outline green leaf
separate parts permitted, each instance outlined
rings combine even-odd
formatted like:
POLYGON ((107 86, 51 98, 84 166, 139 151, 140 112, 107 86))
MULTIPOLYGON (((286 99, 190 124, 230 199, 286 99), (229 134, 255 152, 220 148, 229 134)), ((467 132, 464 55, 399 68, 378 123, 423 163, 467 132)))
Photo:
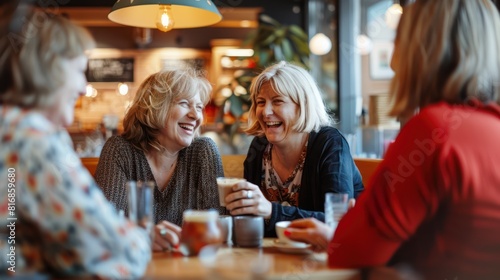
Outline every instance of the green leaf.
POLYGON ((285 60, 285 59, 281 45, 272 45, 273 49, 275 58, 275 61, 280 61, 285 60))
POLYGON ((260 20, 265 23, 275 26, 281 26, 281 24, 277 21, 269 16, 264 14, 261 14, 260 16, 260 20))
POLYGON ((287 29, 285 26, 284 28, 280 28, 275 31, 276 37, 280 39, 283 39, 287 33, 287 29))
POLYGON ((281 44, 281 45, 283 52, 284 57, 286 61, 290 61, 292 60, 294 55, 293 48, 289 40, 285 38, 284 38, 281 44))
POLYGON ((275 34, 270 34, 267 38, 259 43, 257 43, 261 46, 265 46, 269 45, 275 41, 278 36, 278 34, 274 33, 275 34))
POLYGON ((269 58, 268 50, 264 50, 260 49, 254 53, 254 57, 255 55, 258 59, 257 60, 258 65, 260 66, 264 66, 266 65, 269 58))
POLYGON ((290 32, 295 36, 296 36, 302 40, 307 41, 308 41, 308 37, 306 33, 303 30, 303 29, 296 25, 290 25, 289 28, 290 32))
POLYGON ((295 48, 301 55, 308 55, 310 54, 310 50, 307 41, 304 41, 294 36, 291 36, 289 39, 292 41, 295 48))
POLYGON ((232 114, 237 118, 241 117, 243 113, 244 113, 242 108, 243 104, 241 99, 237 96, 233 94, 228 98, 226 102, 228 101, 232 103, 230 103, 230 107, 229 109, 232 114))

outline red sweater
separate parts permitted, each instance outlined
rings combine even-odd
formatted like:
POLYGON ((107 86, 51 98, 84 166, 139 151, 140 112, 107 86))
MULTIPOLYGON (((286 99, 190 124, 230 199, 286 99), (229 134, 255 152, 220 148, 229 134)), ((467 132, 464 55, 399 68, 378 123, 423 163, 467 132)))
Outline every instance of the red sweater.
POLYGON ((359 198, 355 207, 346 214, 339 224, 328 251, 330 267, 368 267, 403 263, 409 265, 428 279, 500 279, 500 107, 496 105, 484 106, 476 102, 474 106, 452 105, 440 103, 426 107, 403 128, 369 183, 365 191, 359 198))

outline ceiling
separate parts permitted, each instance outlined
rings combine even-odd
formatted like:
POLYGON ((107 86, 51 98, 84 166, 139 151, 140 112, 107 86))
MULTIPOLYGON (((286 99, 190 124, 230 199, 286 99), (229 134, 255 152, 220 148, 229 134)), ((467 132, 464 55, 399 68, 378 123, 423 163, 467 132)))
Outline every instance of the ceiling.
MULTIPOLYGON (((53 10, 56 8, 58 13, 65 13, 72 19, 82 25, 87 26, 119 26, 108 20, 107 16, 111 8, 117 0, 59 0, 50 2, 44 1, 36 1, 37 6, 53 10), (60 5, 55 7, 55 3, 60 5)), ((257 24, 257 17, 261 10, 258 4, 264 4, 264 1, 225 0, 227 1, 214 0, 213 2, 217 5, 223 17, 222 21, 212 27, 256 28, 257 24)))
MULTIPOLYGON (((217 7, 229 8, 252 7, 272 7, 277 5, 275 4, 281 4, 285 3, 290 4, 297 3, 295 4, 300 4, 305 2, 305 0, 211 0, 217 7)), ((117 0, 59 0, 57 1, 50 1, 50 4, 52 7, 54 2, 58 3, 61 7, 107 7, 111 8, 116 1, 117 0)), ((48 2, 46 1, 36 1, 39 6, 45 5, 43 4, 48 2)))

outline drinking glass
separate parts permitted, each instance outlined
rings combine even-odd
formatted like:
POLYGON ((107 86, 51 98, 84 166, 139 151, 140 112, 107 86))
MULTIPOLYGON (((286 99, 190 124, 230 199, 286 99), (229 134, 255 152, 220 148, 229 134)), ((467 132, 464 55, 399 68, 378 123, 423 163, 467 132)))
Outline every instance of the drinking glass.
POLYGON ((222 235, 219 223, 219 215, 217 211, 211 210, 185 210, 183 213, 183 219, 182 230, 180 240, 180 249, 182 254, 186 256, 196 256, 206 247, 212 244, 214 249, 221 245, 222 241, 222 235))
POLYGON ((335 230, 339 221, 348 210, 348 193, 325 193, 325 223, 329 226, 335 230))
POLYGON ((153 192, 155 185, 152 181, 147 182, 137 181, 129 181, 126 183, 128 195, 128 218, 137 225, 143 227, 148 233, 152 241, 153 239, 154 229, 153 202, 153 192))

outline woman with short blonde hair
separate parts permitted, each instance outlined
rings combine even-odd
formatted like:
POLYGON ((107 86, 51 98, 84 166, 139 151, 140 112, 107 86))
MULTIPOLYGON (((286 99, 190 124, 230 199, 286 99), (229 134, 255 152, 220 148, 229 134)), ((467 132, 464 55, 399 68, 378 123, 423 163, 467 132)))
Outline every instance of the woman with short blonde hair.
POLYGON ((264 135, 264 130, 258 120, 256 114, 256 108, 257 104, 256 99, 264 83, 270 83, 274 91, 283 96, 289 97, 300 108, 296 123, 290 128, 296 131, 308 133, 312 131, 317 131, 324 126, 330 126, 334 124, 333 118, 330 116, 325 107, 320 90, 313 78, 306 70, 296 65, 282 61, 268 68, 257 77, 252 83, 250 89, 252 105, 249 111, 249 128, 245 131, 251 135, 260 136, 264 135))
POLYGON ((319 88, 311 75, 304 69, 291 63, 282 61, 268 67, 253 80, 250 89, 252 103, 249 114, 249 127, 245 132, 256 136, 251 143, 244 165, 244 177, 248 181, 237 185, 236 191, 226 197, 226 208, 234 215, 250 214, 263 216, 266 220, 265 236, 276 236, 275 223, 282 220, 291 220, 304 217, 315 217, 324 221, 324 208, 325 194, 329 192, 346 193, 351 199, 356 197, 364 190, 360 173, 353 161, 348 143, 341 133, 333 125, 333 120, 325 108, 319 88))

